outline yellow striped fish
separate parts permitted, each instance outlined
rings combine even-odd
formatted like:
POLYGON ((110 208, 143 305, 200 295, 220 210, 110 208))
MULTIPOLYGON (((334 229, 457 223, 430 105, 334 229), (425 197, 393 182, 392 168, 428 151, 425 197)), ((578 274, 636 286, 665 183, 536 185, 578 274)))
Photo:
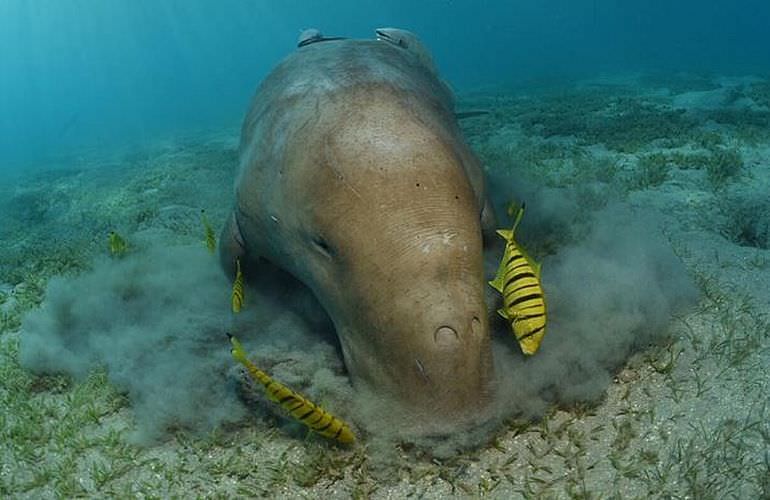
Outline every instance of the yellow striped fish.
POLYGON ((241 270, 240 259, 236 258, 236 274, 232 289, 232 293, 231 300, 233 313, 239 313, 244 303, 244 278, 241 270))
POLYGON ((112 257, 122 257, 125 253, 127 249, 127 243, 118 233, 114 231, 110 231, 108 235, 108 248, 112 257))
POLYGON ((540 280, 541 266, 528 256, 521 246, 515 242, 514 233, 524 213, 524 204, 517 211, 512 230, 498 230, 497 234, 506 240, 504 255, 494 280, 488 283, 503 295, 503 307, 497 313, 510 322, 512 330, 524 354, 531 355, 536 352, 545 334, 546 318, 546 303, 540 280))
POLYGON ((216 250, 216 238, 215 233, 213 228, 209 222, 204 209, 201 209, 201 221, 203 225, 205 238, 204 242, 210 253, 214 254, 216 250))
POLYGON ((228 333, 229 338, 232 346, 231 353, 234 359, 245 367, 253 379, 263 385, 269 399, 280 405, 295 419, 322 436, 346 444, 355 442, 355 436, 347 424, 312 402, 297 392, 276 381, 248 360, 240 342, 234 337, 228 333))

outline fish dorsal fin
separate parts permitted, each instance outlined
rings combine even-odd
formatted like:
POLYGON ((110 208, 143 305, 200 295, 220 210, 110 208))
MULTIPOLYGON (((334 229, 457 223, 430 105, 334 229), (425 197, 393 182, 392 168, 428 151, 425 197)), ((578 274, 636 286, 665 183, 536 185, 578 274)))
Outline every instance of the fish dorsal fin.
POLYGON ((525 208, 525 204, 523 202, 517 211, 516 216, 511 231, 512 235, 516 233, 515 232, 523 216, 525 208))
MULTIPOLYGON (((526 251, 520 244, 516 243, 517 248, 521 253, 534 271, 536 276, 539 281, 540 277, 541 265, 534 260, 526 251)), ((516 230, 523 216, 525 208, 525 204, 523 202, 517 211, 514 223, 512 228, 510 232, 511 234, 511 238, 513 239, 516 230)))
POLYGON ((524 210, 525 205, 523 203, 518 209, 516 213, 514 222, 512 228, 509 230, 498 230, 495 232, 508 242, 512 242, 514 239, 515 232, 523 216, 524 210))

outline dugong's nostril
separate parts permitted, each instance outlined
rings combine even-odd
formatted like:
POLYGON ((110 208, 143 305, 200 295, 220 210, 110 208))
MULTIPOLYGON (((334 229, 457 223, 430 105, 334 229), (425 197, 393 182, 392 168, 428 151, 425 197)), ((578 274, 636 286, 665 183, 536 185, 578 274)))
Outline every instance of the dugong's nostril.
POLYGON ((448 326, 442 326, 435 331, 434 338, 435 342, 440 346, 450 347, 457 344, 459 340, 457 332, 452 328, 448 326))

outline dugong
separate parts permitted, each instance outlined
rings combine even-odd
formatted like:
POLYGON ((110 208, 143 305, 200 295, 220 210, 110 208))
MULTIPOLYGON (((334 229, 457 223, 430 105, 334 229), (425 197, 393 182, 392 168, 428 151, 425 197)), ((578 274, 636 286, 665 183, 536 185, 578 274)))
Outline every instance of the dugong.
POLYGON ((406 410, 412 428, 427 433, 450 431, 473 419, 491 398, 492 361, 487 310, 484 302, 483 231, 492 231, 492 215, 486 198, 484 176, 480 164, 464 140, 455 118, 452 92, 439 78, 427 50, 411 32, 384 28, 375 40, 311 37, 270 72, 258 88, 243 124, 233 212, 223 230, 219 254, 226 272, 232 273, 236 258, 248 263, 262 258, 291 274, 311 290, 334 323, 345 365, 355 388, 369 390, 406 410))

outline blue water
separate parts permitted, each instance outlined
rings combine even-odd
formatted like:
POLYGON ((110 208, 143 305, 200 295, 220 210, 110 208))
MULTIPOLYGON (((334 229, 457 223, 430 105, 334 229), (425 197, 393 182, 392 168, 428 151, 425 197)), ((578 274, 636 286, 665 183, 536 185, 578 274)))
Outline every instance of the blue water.
POLYGON ((713 73, 770 74, 770 3, 766 0, 716 1, 528 0, 446 1, 387 0, 304 1, 222 0, 216 2, 185 0, 3 0, 0 4, 0 168, 3 173, 40 166, 62 156, 83 151, 130 147, 173 135, 237 125, 258 82, 280 58, 292 51, 300 29, 316 26, 331 36, 371 37, 375 27, 396 26, 416 31, 430 48, 444 77, 458 90, 555 78, 572 79, 604 72, 651 71, 693 71, 713 73))

